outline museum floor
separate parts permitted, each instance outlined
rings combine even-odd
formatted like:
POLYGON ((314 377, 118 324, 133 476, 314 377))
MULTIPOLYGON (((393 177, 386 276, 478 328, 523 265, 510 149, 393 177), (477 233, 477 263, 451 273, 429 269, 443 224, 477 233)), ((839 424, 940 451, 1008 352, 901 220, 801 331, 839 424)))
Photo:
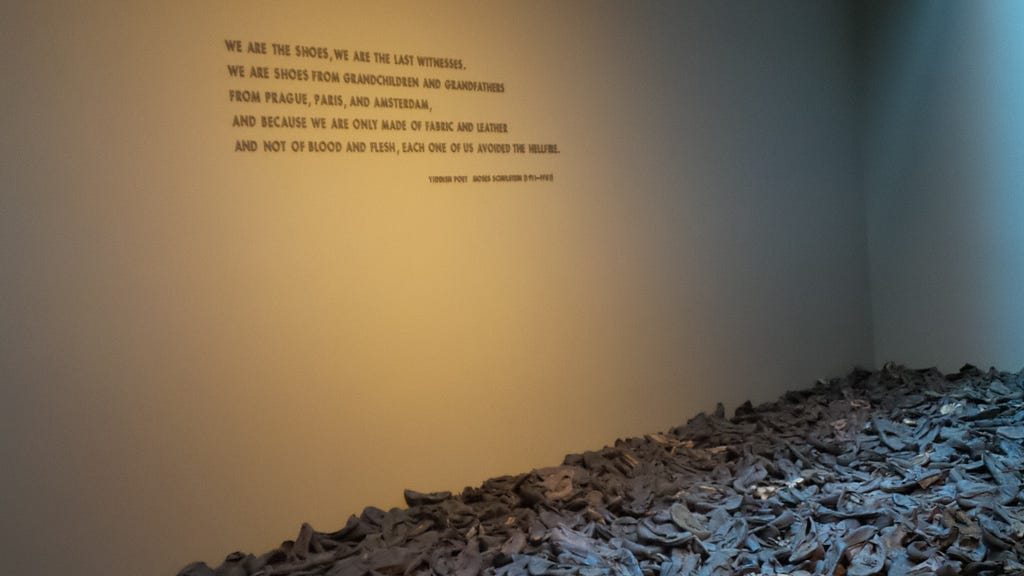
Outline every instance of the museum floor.
POLYGON ((406 492, 407 509, 366 509, 336 532, 321 533, 304 524, 295 538, 260 556, 235 552, 216 569, 197 562, 181 570, 180 576, 228 576, 497 575, 668 576, 746 574, 924 575, 929 574, 1024 574, 1024 497, 1021 484, 1024 450, 1024 373, 985 372, 969 365, 950 375, 889 365, 877 372, 858 371, 757 407, 745 403, 728 419, 721 409, 667 432, 619 441, 601 450, 566 456, 563 465, 489 480, 460 494, 406 492))

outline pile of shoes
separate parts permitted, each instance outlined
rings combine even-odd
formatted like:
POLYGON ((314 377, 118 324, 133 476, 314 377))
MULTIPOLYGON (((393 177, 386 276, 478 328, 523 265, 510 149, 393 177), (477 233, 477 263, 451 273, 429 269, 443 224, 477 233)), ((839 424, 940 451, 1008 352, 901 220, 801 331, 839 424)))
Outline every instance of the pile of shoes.
POLYGON ((623 440, 601 450, 566 456, 562 465, 492 479, 459 494, 404 492, 408 508, 387 510, 369 507, 336 532, 322 533, 304 523, 296 538, 259 557, 235 552, 216 570, 199 561, 184 568, 178 576, 362 576, 366 575, 507 576, 705 576, 735 574, 837 575, 1024 574, 1024 375, 966 366, 952 375, 888 365, 878 372, 858 371, 761 406, 741 405, 728 420, 721 408, 664 433, 623 440))

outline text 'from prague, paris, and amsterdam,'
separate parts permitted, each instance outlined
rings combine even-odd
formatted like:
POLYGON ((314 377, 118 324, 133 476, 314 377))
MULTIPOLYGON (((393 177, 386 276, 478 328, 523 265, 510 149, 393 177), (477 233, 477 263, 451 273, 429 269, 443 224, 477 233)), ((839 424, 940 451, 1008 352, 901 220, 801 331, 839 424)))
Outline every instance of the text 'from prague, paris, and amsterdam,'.
MULTIPOLYGON (((333 155, 351 158, 373 156, 414 157, 431 156, 452 158, 474 156, 549 157, 561 154, 557 144, 519 139, 508 120, 480 115, 480 110, 501 110, 508 88, 504 81, 474 75, 462 58, 400 52, 360 50, 299 43, 282 43, 225 38, 226 55, 227 98, 231 106, 230 126, 237 132, 232 149, 238 154, 278 154, 333 155), (461 116, 459 110, 475 111, 461 116)), ((461 174, 455 165, 451 171, 425 177, 430 184, 517 182, 553 182, 549 163, 532 170, 510 172, 506 163, 500 173, 461 174)))

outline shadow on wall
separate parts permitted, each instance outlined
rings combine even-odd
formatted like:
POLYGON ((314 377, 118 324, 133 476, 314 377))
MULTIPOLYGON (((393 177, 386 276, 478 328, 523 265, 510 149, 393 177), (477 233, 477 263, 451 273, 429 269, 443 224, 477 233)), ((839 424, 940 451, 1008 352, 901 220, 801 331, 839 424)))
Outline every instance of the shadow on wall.
POLYGON ((1009 1, 978 4, 922 2, 894 3, 876 2, 865 8, 866 103, 865 164, 876 359, 883 361, 894 359, 914 365, 941 365, 967 358, 982 365, 1018 366, 1022 363, 1024 309, 1018 296, 1024 277, 1024 164, 1021 160, 1024 125, 1019 103, 1024 96, 1024 6, 1009 1))

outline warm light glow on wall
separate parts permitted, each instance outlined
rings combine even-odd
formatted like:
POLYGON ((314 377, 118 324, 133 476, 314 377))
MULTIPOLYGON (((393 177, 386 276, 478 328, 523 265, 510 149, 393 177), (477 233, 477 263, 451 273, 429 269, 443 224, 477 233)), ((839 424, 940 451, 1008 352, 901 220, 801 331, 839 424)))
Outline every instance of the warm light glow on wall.
POLYGON ((71 5, 49 1, 4 8, 5 91, 0 250, 1 431, 5 559, 11 573, 166 574, 196 558, 214 563, 236 548, 260 552, 293 535, 303 521, 328 531, 365 505, 397 506, 403 488, 456 490, 495 475, 555 464, 565 452, 597 448, 622 436, 667 429, 718 401, 760 400, 870 360, 860 194, 853 145, 854 110, 842 10, 824 2, 735 10, 726 3, 595 5, 586 2, 444 3, 216 2, 123 3, 110 0, 71 5), (237 139, 268 139, 270 130, 231 126, 243 105, 229 100, 229 91, 249 84, 282 91, 302 83, 232 78, 226 66, 279 62, 275 57, 228 53, 226 38, 463 58, 467 77, 504 82, 505 94, 428 93, 433 111, 372 110, 366 117, 508 123, 509 133, 495 141, 558 144, 559 155, 349 155, 235 152, 237 139), (432 174, 552 173, 554 182, 431 184, 432 174))

